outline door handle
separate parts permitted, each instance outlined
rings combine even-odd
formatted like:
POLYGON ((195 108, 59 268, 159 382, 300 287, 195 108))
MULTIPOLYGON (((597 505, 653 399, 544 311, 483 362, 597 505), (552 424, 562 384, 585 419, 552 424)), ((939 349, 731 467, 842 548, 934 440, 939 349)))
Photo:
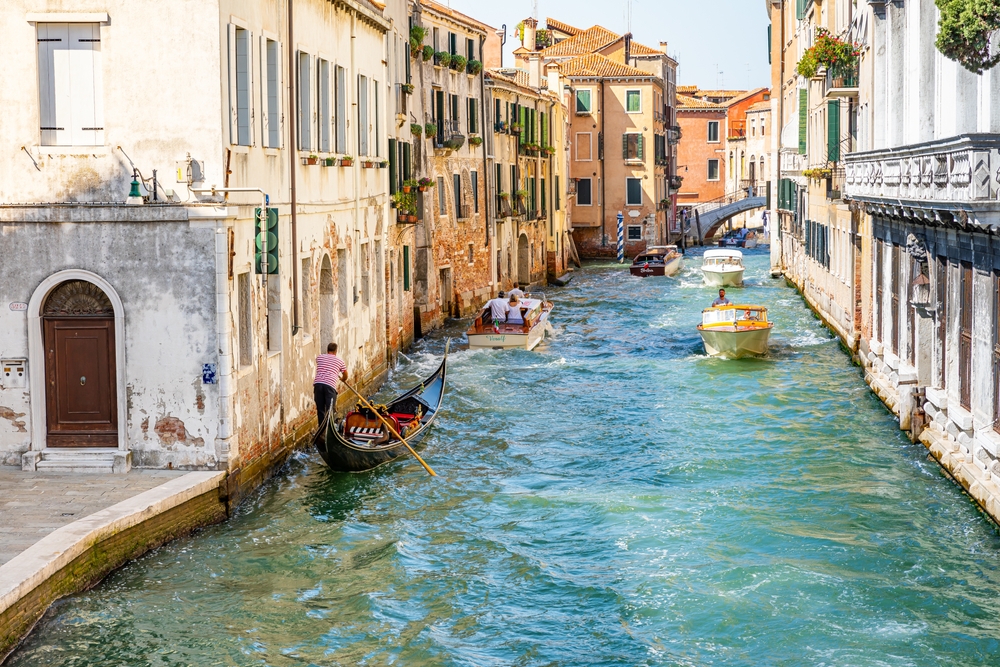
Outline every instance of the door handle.
POLYGON ((81 376, 80 381, 81 386, 86 384, 86 378, 85 376, 81 376))

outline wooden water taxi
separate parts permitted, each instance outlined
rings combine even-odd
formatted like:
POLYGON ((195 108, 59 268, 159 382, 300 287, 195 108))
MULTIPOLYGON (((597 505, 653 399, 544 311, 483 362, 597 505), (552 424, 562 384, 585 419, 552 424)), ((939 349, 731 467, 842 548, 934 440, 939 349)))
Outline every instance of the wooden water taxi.
POLYGON ((494 322, 488 304, 477 316, 467 332, 470 349, 522 349, 531 350, 542 341, 547 331, 552 331, 549 319, 554 304, 547 301, 544 294, 536 292, 526 294, 521 300, 521 311, 523 323, 494 322))
POLYGON ((723 250, 708 250, 704 251, 702 270, 707 285, 722 287, 729 286, 739 287, 743 285, 744 267, 742 261, 742 252, 730 249, 723 250))
POLYGON ((651 246, 634 258, 630 268, 631 275, 640 277, 675 276, 681 269, 682 255, 675 244, 667 246, 651 246))
MULTIPOLYGON (((359 472, 366 471, 393 460, 407 453, 405 445, 391 434, 380 419, 369 409, 359 405, 338 422, 333 419, 333 410, 329 411, 326 423, 320 426, 314 438, 314 445, 327 466, 336 472, 359 472)), ((411 446, 420 441, 426 434, 438 414, 444 398, 448 350, 451 344, 447 341, 444 358, 436 371, 418 385, 386 404, 373 406, 411 446)))
POLYGON ((767 353, 769 336, 774 324, 767 320, 767 307, 755 305, 728 305, 707 308, 703 311, 702 322, 697 328, 702 338, 707 353, 711 356, 719 356, 732 359, 748 356, 759 356, 767 353))

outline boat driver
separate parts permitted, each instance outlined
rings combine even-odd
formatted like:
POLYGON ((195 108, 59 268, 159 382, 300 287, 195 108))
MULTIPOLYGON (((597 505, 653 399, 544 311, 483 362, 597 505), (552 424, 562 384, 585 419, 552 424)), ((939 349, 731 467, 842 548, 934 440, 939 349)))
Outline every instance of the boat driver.
POLYGON ((504 291, 500 291, 497 298, 491 300, 487 303, 493 323, 494 330, 497 330, 500 322, 506 321, 510 308, 506 299, 504 291))
POLYGON ((724 289, 720 289, 718 298, 715 299, 712 303, 712 307, 726 306, 731 305, 731 302, 726 298, 724 289))

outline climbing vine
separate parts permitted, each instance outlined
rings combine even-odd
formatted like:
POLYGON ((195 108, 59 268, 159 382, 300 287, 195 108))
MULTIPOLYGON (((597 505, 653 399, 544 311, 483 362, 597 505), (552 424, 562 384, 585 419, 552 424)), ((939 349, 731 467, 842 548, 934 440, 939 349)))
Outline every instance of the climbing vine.
POLYGON ((936 44, 939 51, 948 58, 958 62, 969 71, 980 74, 1000 63, 1000 51, 991 55, 991 42, 1000 29, 1000 4, 995 0, 935 0, 940 13, 939 28, 936 44))

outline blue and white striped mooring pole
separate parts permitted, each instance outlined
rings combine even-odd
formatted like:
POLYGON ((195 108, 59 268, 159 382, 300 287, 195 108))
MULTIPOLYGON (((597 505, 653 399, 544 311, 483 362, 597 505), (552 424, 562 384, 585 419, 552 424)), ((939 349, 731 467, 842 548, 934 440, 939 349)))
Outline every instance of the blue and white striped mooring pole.
POLYGON ((618 212, 617 217, 617 256, 619 263, 623 263, 624 259, 624 221, 622 212, 618 212))

